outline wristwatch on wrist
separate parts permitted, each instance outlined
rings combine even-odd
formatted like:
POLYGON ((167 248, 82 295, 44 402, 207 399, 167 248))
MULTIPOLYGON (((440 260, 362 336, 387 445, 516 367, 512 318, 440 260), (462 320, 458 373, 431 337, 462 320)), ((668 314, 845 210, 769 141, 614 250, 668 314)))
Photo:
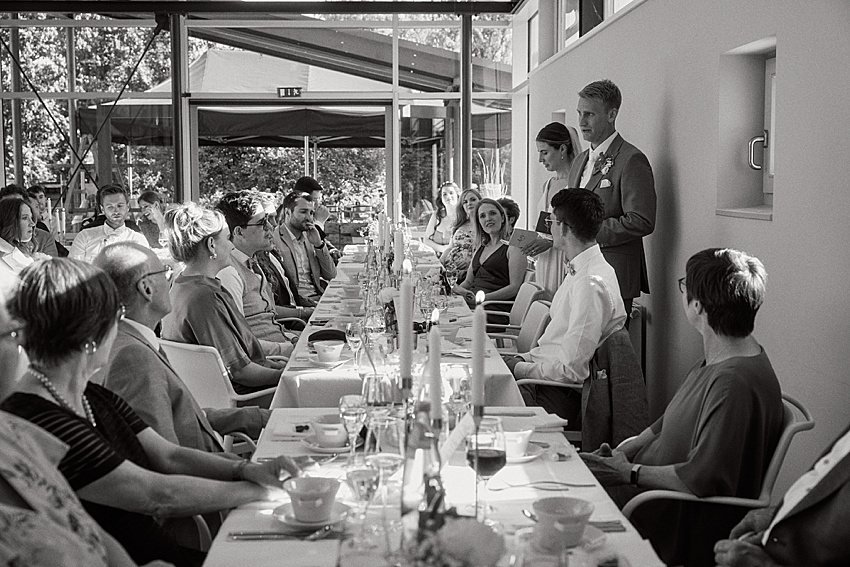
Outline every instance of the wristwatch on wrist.
POLYGON ((637 487, 639 482, 639 476, 642 465, 640 464, 636 464, 631 468, 630 477, 630 484, 635 487, 637 487))
POLYGON ((322 239, 322 243, 318 246, 314 246, 315 249, 318 250, 326 247, 326 241, 322 239))

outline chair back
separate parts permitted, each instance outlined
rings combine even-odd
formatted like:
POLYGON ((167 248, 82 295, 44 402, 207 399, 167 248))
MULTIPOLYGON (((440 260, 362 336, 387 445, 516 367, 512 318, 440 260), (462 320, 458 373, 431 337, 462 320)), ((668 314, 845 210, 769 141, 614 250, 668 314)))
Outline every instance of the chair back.
POLYGON ((230 381, 230 376, 218 352, 214 347, 161 340, 160 344, 175 371, 188 387, 200 406, 204 408, 227 408, 236 406, 236 394, 230 381))
POLYGON ((545 290, 536 283, 528 282, 523 283, 518 291, 510 312, 509 320, 509 324, 518 326, 522 325, 531 306, 536 300, 541 299, 545 290))
POLYGON ((536 301, 531 304, 516 340, 517 352, 526 353, 536 346, 550 321, 549 306, 549 302, 540 301, 536 301))
POLYGON ((632 346, 629 333, 625 328, 621 328, 609 336, 597 349, 590 363, 590 374, 582 389, 582 429, 581 438, 583 451, 594 451, 604 442, 614 447, 627 438, 640 433, 649 425, 648 405, 641 366, 632 346))
POLYGON ((812 429, 816 424, 810 412, 797 400, 791 396, 784 393, 782 395, 784 413, 783 430, 773 455, 767 467, 758 500, 763 501, 765 506, 771 501, 771 494, 783 462, 794 436, 799 432, 812 429), (796 412, 801 413, 801 418, 797 418, 796 412))

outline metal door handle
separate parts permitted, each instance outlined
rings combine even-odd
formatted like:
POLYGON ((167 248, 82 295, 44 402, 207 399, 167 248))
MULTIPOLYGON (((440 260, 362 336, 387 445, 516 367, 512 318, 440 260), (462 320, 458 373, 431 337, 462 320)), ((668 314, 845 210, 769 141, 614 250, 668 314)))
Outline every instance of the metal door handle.
POLYGON ((754 170, 762 170, 763 166, 755 163, 755 145, 760 142, 765 150, 768 146, 768 131, 764 129, 763 135, 754 137, 749 141, 748 148, 748 165, 754 170))

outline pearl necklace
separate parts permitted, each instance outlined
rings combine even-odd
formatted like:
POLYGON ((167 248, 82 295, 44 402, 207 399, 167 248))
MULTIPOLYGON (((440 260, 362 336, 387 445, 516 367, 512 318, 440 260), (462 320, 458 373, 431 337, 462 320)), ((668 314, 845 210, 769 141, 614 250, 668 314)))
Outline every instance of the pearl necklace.
MULTIPOLYGON (((78 415, 76 411, 64 397, 59 392, 49 379, 42 373, 31 367, 26 371, 37 379, 58 403, 76 415, 78 415)), ((81 397, 85 415, 92 427, 96 427, 96 421, 93 412, 85 394, 82 394, 81 397)))

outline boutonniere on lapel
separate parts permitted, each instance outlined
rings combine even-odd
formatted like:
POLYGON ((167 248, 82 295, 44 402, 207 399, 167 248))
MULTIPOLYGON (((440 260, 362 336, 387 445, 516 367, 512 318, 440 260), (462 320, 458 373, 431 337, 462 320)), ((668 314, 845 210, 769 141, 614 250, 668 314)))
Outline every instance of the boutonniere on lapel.
POLYGON ((598 156, 594 165, 593 173, 601 172, 602 175, 606 175, 614 165, 614 158, 611 156, 603 153, 598 156))

